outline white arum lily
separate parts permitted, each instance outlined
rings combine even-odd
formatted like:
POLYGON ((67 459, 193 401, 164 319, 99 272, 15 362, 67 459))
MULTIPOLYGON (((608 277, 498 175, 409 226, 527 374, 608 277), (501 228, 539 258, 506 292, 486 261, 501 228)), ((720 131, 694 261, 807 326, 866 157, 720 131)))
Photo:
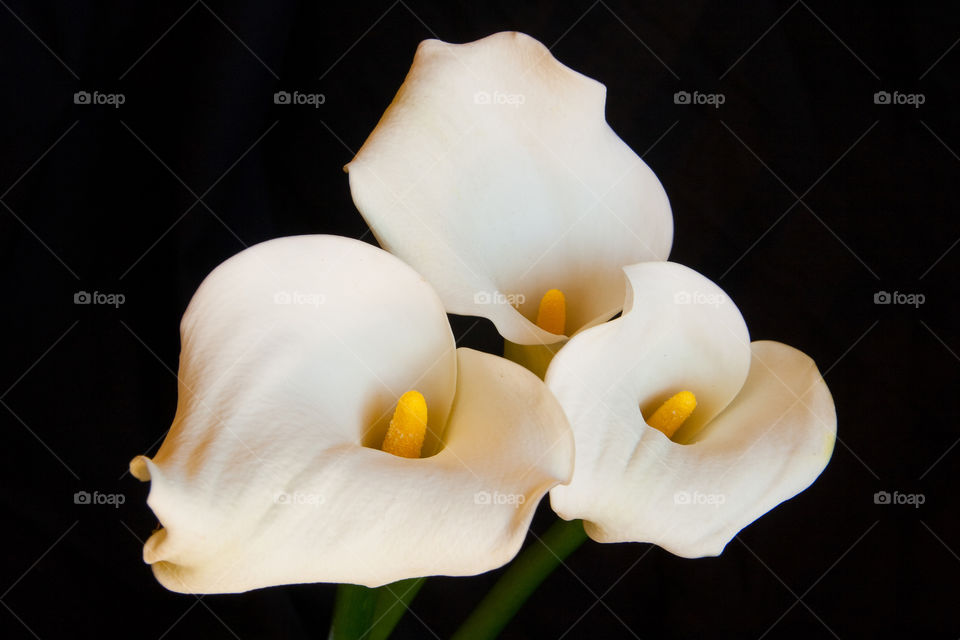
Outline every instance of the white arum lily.
POLYGON ((457 349, 441 303, 428 284, 400 259, 367 244, 335 236, 302 236, 274 240, 249 248, 216 268, 198 289, 182 319, 178 411, 164 443, 152 459, 140 455, 130 463, 134 476, 152 482, 148 502, 163 526, 145 544, 144 557, 163 586, 178 592, 218 593, 300 582, 345 582, 374 586, 414 576, 475 574, 506 564, 519 549, 539 499, 554 485, 568 479, 572 469, 572 435, 559 405, 539 379, 511 361, 467 349, 457 349), (396 456, 380 449, 389 423, 408 420, 427 424, 422 459, 398 449, 396 456))
POLYGON ((543 44, 522 33, 504 32, 459 46, 429 39, 420 44, 406 79, 370 136, 347 167, 353 200, 383 248, 401 257, 433 284, 449 313, 488 317, 507 340, 523 345, 559 344, 578 330, 606 321, 620 311, 622 300, 622 265, 667 258, 672 240, 672 216, 666 194, 653 172, 614 132, 604 119, 605 86, 560 64, 543 44), (553 288, 564 292, 567 304, 565 329, 548 331, 534 322, 542 296, 553 288))
POLYGON ((667 262, 639 264, 624 268, 628 282, 624 316, 574 336, 552 361, 545 380, 566 411, 575 435, 576 457, 574 480, 551 491, 551 506, 564 519, 583 518, 588 536, 599 542, 650 541, 682 557, 716 556, 739 531, 761 515, 809 486, 826 466, 835 444, 836 418, 833 400, 813 360, 785 344, 767 341, 751 342, 739 310, 714 283, 684 266, 667 262), (671 438, 664 434, 664 420, 682 425, 671 438))

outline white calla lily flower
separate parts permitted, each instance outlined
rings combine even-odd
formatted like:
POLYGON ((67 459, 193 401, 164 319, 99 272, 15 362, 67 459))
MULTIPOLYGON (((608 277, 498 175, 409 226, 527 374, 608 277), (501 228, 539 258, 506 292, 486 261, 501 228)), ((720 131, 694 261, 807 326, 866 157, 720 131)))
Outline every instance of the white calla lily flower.
POLYGON ((547 370, 546 381, 564 408, 575 434, 576 458, 574 480, 551 491, 551 506, 564 519, 583 518, 588 536, 599 542, 652 542, 679 556, 692 557, 717 555, 739 531, 761 515, 811 485, 831 458, 837 430, 834 402, 814 362, 800 351, 773 341, 750 342, 746 326, 736 306, 714 283, 692 270, 674 263, 645 263, 624 268, 628 282, 624 316, 575 336, 559 351, 547 370), (683 423, 672 439, 653 426, 662 404, 683 423), (682 413, 673 395, 690 395, 690 406, 682 413))
POLYGON ((421 43, 403 85, 354 159, 347 166, 353 200, 383 248, 401 257, 433 284, 449 313, 488 317, 507 340, 523 345, 554 344, 584 328, 606 321, 620 311, 622 303, 622 265, 667 258, 672 242, 672 217, 667 196, 653 172, 614 132, 604 119, 605 86, 560 64, 543 44, 522 33, 504 32, 459 46, 431 39, 421 43), (566 295, 566 329, 553 334, 534 323, 541 297, 553 288, 566 295))
POLYGON ((182 319, 178 411, 158 454, 131 461, 132 475, 152 482, 148 502, 163 526, 145 544, 144 557, 162 584, 172 591, 202 593, 238 592, 273 585, 308 582, 349 582, 373 587, 412 576, 477 574, 507 563, 520 548, 537 503, 553 485, 568 480, 573 466, 572 436, 561 408, 542 382, 520 366, 495 356, 456 347, 442 304, 427 282, 396 257, 359 241, 331 236, 302 236, 274 240, 249 248, 216 268, 198 289, 182 319), (379 450, 399 397, 414 389, 425 399, 427 434, 423 458, 406 458, 379 450))

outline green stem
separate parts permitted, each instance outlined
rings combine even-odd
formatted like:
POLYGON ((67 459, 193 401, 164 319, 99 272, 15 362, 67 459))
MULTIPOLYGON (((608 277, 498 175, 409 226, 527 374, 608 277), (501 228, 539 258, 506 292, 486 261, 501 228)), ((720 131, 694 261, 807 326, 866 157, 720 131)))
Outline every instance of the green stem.
POLYGON ((386 640, 406 611, 409 604, 425 582, 426 578, 411 578, 373 589, 357 585, 347 584, 340 584, 337 588, 329 640, 386 640))
POLYGON ((366 640, 386 640, 407 610, 409 604, 417 594, 425 582, 425 577, 402 580, 382 587, 377 590, 379 592, 374 613, 373 627, 366 640))
POLYGON ((581 520, 566 521, 559 518, 537 542, 531 544, 521 552, 453 636, 453 640, 479 640, 495 638, 540 584, 575 550, 587 539, 581 520))
POLYGON ((366 636, 370 629, 377 600, 377 590, 358 585, 348 584, 340 584, 337 588, 332 621, 328 640, 360 640, 366 636))

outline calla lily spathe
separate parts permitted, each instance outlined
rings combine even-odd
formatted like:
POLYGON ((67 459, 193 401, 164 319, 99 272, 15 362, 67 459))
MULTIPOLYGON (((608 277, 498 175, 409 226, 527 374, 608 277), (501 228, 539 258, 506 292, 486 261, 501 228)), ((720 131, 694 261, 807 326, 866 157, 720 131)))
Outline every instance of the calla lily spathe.
POLYGON ((746 326, 736 307, 716 284, 687 267, 667 262, 632 265, 624 269, 628 283, 623 316, 575 336, 559 352, 549 366, 545 381, 563 405, 575 434, 576 458, 574 480, 551 491, 551 505, 565 519, 583 518, 588 536, 600 542, 650 541, 682 557, 716 556, 741 529, 772 508, 808 487, 827 465, 834 446, 837 422, 833 400, 813 360, 781 342, 750 342, 746 326), (646 423, 643 417, 681 389, 695 393, 698 407, 672 440, 646 423))
POLYGON ((354 159, 347 166, 353 200, 382 246, 403 259, 433 284, 449 313, 488 317, 507 340, 524 345, 558 343, 566 339, 534 324, 540 299, 549 289, 559 289, 567 296, 567 335, 615 316, 622 306, 622 265, 667 258, 672 240, 672 217, 667 196, 653 172, 614 132, 604 119, 605 86, 560 64, 543 44, 522 33, 504 32, 459 46, 431 39, 421 43, 403 85, 354 159))
POLYGON ((542 382, 521 367, 498 357, 456 347, 442 304, 427 282, 393 255, 359 241, 331 236, 303 236, 272 240, 243 251, 214 270, 199 287, 182 320, 178 411, 158 454, 131 461, 132 475, 152 482, 148 502, 163 526, 145 544, 144 555, 161 584, 173 591, 203 593, 237 592, 273 585, 307 582, 344 582, 376 586, 412 576, 477 574, 508 562, 519 549, 538 501, 552 486, 569 478, 572 468, 572 436, 562 410, 542 382), (378 450, 398 397, 412 388, 421 392, 428 403, 428 435, 422 459, 401 458, 378 450))

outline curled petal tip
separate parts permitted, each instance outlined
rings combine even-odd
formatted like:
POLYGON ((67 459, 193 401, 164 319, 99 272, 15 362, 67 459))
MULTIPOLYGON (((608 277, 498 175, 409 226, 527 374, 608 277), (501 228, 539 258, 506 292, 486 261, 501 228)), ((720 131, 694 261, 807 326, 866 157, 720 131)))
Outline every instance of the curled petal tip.
POLYGON ((149 481, 151 476, 148 464, 149 458, 141 455, 132 459, 129 465, 129 471, 135 478, 143 482, 149 481))

